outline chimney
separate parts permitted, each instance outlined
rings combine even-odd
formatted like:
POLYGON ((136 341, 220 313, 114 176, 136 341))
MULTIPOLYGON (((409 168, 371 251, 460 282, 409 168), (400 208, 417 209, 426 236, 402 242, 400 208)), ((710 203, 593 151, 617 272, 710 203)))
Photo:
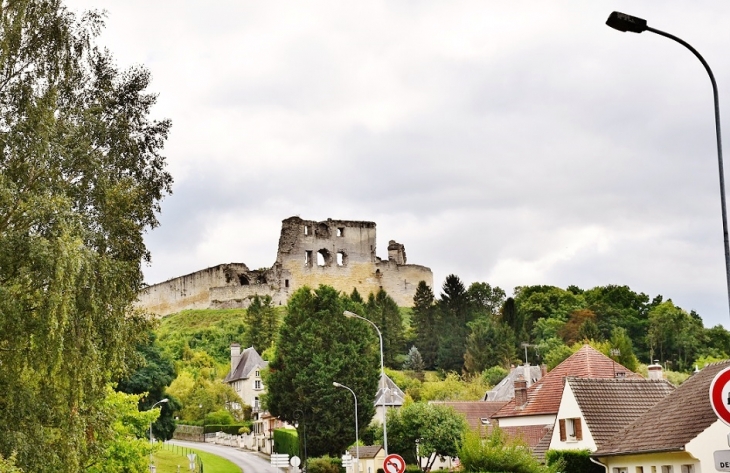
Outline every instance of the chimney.
POLYGON ((547 367, 545 364, 541 364, 540 366, 541 372, 541 377, 542 377, 546 376, 547 372, 547 367))
POLYGON ((530 364, 526 362, 523 366, 523 377, 526 381, 527 382, 526 387, 530 387, 532 383, 531 368, 530 364))
POLYGON ((231 373, 234 372, 241 358, 241 351, 240 344, 236 343, 232 343, 230 347, 231 351, 231 373))
POLYGON ((663 380, 663 373, 662 366, 658 362, 658 360, 655 360, 654 364, 648 366, 648 374, 650 380, 663 380))
POLYGON ((523 379, 519 379, 514 381, 514 391, 516 406, 523 406, 527 401, 527 381, 523 379))

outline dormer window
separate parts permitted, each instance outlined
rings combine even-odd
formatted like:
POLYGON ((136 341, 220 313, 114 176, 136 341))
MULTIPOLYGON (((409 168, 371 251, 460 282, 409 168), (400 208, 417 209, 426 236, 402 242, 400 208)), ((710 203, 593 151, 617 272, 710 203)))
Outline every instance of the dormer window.
POLYGON ((254 383, 254 389, 257 390, 261 390, 262 388, 262 384, 261 380, 255 380, 254 383))
POLYGON ((560 419, 559 422, 560 436, 560 440, 564 442, 573 442, 577 441, 582 440, 582 429, 581 422, 580 418, 569 418, 565 419, 560 419))
POLYGON ((260 372, 261 371, 257 370, 255 372, 255 377, 258 377, 256 378, 260 377, 260 372))

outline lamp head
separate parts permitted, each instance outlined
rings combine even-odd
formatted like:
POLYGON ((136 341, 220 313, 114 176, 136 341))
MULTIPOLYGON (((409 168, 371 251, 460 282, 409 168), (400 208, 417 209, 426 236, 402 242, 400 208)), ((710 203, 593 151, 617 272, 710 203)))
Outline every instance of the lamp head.
POLYGON ((169 402, 169 399, 167 398, 165 398, 159 401, 161 403, 165 403, 169 402))
POLYGON ((337 382, 333 382, 333 386, 336 387, 340 388, 344 386, 343 385, 337 382))
POLYGON ((631 31, 629 32, 640 33, 647 30, 647 21, 643 19, 615 11, 611 13, 606 22, 607 25, 617 30, 624 32, 631 31))
POLYGON ((358 316, 352 312, 346 310, 346 311, 343 312, 343 315, 348 318, 351 318, 360 317, 358 316))

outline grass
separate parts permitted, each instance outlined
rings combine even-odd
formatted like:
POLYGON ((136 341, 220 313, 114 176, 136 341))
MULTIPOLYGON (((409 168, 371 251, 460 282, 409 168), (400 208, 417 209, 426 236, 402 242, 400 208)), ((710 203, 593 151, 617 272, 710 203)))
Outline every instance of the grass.
POLYGON ((181 473, 190 473, 188 468, 189 462, 186 455, 194 452, 203 463, 205 473, 242 473, 241 469, 230 461, 209 453, 194 449, 168 444, 164 444, 162 449, 157 451, 153 456, 155 465, 157 466, 157 473, 177 473, 179 464, 181 473))

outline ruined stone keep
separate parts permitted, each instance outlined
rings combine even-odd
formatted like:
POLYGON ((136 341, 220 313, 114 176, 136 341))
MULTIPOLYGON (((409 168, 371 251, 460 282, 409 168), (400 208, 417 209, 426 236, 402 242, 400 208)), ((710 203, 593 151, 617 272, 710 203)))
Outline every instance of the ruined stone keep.
POLYGON ((252 295, 270 295, 276 305, 284 305, 292 293, 304 285, 315 288, 324 283, 349 294, 355 287, 364 298, 382 288, 401 306, 412 306, 416 287, 422 280, 432 287, 433 277, 430 268, 406 263, 405 246, 392 240, 388 244, 388 259, 384 260, 376 256, 376 223, 366 221, 328 220, 319 222, 290 217, 282 222, 276 261, 270 269, 251 270, 243 263, 222 264, 147 287, 139 295, 138 306, 152 313, 162 316, 188 309, 248 307, 252 295))

